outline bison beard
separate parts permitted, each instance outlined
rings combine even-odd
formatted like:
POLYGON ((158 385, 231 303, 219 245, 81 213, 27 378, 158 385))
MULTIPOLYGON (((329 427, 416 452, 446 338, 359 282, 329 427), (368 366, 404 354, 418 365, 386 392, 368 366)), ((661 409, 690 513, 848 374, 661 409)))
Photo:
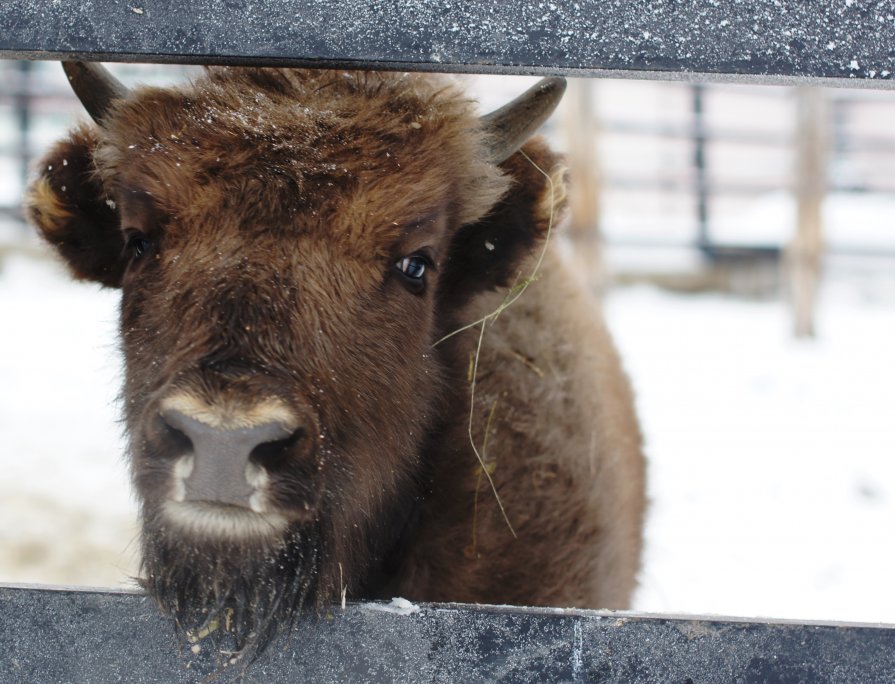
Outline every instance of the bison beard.
POLYGON ((251 539, 198 541, 175 538, 157 513, 145 511, 142 540, 142 586, 155 598, 162 610, 173 617, 178 631, 192 643, 207 635, 213 640, 216 652, 237 654, 248 663, 260 654, 281 626, 289 626, 303 609, 312 605, 318 609, 327 602, 329 591, 321 591, 320 566, 323 539, 318 524, 292 526, 279 540, 262 543, 251 539))

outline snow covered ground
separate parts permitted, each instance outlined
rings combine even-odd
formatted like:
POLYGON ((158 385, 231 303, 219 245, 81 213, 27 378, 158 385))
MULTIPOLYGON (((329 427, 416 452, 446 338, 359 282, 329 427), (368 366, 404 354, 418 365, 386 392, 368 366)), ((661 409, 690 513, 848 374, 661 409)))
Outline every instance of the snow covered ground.
POLYGON ((101 585, 119 585, 136 572, 136 507, 130 493, 115 402, 118 390, 120 360, 115 346, 117 294, 91 285, 73 284, 54 263, 11 256, 0 263, 0 450, 0 581, 101 585))
MULTIPOLYGON (((782 303, 745 301, 714 295, 682 297, 643 287, 614 291, 607 300, 607 312, 637 390, 650 462, 651 505, 645 564, 635 608, 646 611, 895 622, 895 593, 889 589, 895 573, 895 308, 895 267, 875 271, 833 269, 824 294, 817 341, 794 342, 782 303)), ((0 581, 103 585, 125 584, 136 571, 136 505, 130 493, 115 403, 120 362, 114 341, 116 295, 89 285, 72 284, 50 263, 14 255, 0 262, 0 581)))
POLYGON ((751 616, 895 622, 895 594, 889 589, 895 573, 895 419, 895 297, 876 298, 893 286, 890 274, 875 283, 832 275, 821 308, 819 339, 795 342, 784 307, 777 302, 740 301, 717 295, 679 296, 644 288, 617 291, 608 298, 608 315, 633 379, 646 438, 652 505, 648 526, 646 557, 636 608, 647 611, 711 613, 751 616))

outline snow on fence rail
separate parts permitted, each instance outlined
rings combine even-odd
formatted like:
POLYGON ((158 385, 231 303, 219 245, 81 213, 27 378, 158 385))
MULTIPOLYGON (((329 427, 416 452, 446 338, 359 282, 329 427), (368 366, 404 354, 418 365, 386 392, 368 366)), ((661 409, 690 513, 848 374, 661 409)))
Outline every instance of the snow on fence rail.
POLYGON ((745 82, 790 83, 811 79, 814 83, 895 88, 895 11, 889 1, 843 0, 819 3, 796 0, 716 0, 712 2, 664 2, 660 0, 577 0, 573 2, 536 0, 435 3, 401 0, 382 2, 346 2, 342 0, 193 0, 93 0, 89 2, 59 2, 55 0, 5 0, 0 5, 0 56, 13 58, 325 66, 506 73, 543 73, 685 80, 704 79, 745 82))
MULTIPOLYGON (((305 619, 268 647, 249 672, 250 681, 281 682, 346 682, 383 681, 472 682, 510 681, 651 683, 656 682, 890 682, 895 672, 895 631, 869 625, 795 624, 783 621, 754 623, 719 618, 642 616, 612 612, 440 604, 413 604, 350 603, 344 610, 334 605, 330 615, 305 619)), ((136 593, 0 586, 0 682, 150 682, 235 681, 241 672, 239 664, 219 671, 210 648, 176 644, 170 625, 147 597, 136 593)))

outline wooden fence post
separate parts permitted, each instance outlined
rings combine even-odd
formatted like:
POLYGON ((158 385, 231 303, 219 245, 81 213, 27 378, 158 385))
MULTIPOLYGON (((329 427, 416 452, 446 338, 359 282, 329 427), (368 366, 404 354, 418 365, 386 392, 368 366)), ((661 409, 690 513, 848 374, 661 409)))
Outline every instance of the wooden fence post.
POLYGON ((563 134, 566 140, 567 160, 572 180, 570 191, 570 223, 567 233, 574 246, 575 255, 589 285, 601 291, 605 283, 599 223, 600 187, 600 177, 597 155, 598 137, 593 104, 594 90, 593 81, 589 79, 570 79, 565 97, 562 124, 563 134))
POLYGON ((796 233, 788 248, 787 263, 795 335, 800 338, 813 337, 816 333, 816 306, 821 277, 823 251, 822 206, 827 184, 826 174, 828 145, 828 107, 823 91, 816 87, 802 87, 797 89, 797 108, 795 197, 797 204, 797 222, 796 233))

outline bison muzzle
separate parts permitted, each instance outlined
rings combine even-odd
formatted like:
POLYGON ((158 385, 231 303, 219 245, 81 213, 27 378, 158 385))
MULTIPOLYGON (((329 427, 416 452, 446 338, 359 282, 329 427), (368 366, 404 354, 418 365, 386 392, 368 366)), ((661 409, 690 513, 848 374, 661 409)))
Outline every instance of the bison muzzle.
POLYGON ((124 409, 133 479, 142 506, 142 584, 184 632, 225 635, 253 654, 285 620, 343 597, 619 608, 627 607, 639 564, 644 496, 641 444, 630 389, 598 310, 551 236, 564 207, 565 177, 560 161, 534 133, 560 100, 565 81, 547 78, 508 105, 482 118, 455 84, 442 76, 329 71, 213 68, 183 87, 127 89, 97 64, 67 63, 65 72, 94 122, 76 128, 44 157, 26 201, 29 218, 77 277, 121 289, 120 332, 125 361, 124 409))

